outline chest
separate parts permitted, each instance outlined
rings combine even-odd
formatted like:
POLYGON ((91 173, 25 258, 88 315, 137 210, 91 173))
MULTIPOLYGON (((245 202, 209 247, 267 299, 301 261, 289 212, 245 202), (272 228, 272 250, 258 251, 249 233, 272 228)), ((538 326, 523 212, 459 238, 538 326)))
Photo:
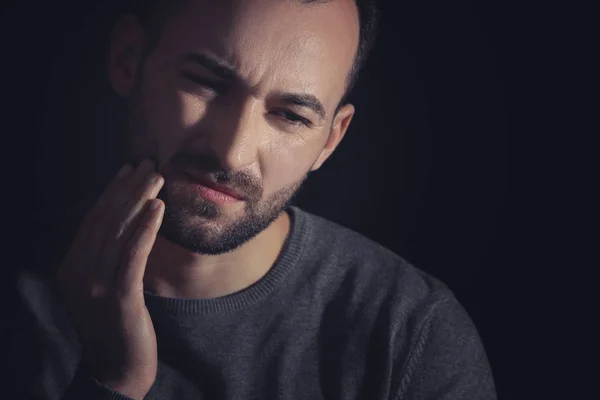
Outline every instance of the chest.
POLYGON ((157 379, 147 399, 263 399, 333 399, 388 399, 391 385, 392 364, 384 335, 362 333, 358 330, 349 330, 347 326, 333 326, 305 324, 299 324, 295 327, 265 326, 261 329, 218 332, 190 337, 159 337, 159 369, 157 379))

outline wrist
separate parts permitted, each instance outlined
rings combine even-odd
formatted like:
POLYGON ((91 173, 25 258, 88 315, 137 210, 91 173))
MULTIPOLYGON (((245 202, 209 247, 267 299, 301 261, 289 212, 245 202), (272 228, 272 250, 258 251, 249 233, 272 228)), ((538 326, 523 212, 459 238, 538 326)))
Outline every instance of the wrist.
POLYGON ((152 384, 144 383, 138 381, 130 380, 106 380, 95 378, 99 383, 116 392, 135 400, 143 400, 150 390, 152 384))

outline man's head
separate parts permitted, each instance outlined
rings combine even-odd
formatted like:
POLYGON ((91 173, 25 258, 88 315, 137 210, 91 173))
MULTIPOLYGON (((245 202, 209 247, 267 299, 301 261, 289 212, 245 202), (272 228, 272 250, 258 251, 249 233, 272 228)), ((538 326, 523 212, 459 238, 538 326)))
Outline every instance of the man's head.
MULTIPOLYGON (((310 172, 319 168, 335 149, 343 137, 354 114, 354 107, 344 101, 368 48, 368 41, 359 46, 361 36, 360 12, 354 0, 307 1, 297 0, 188 0, 154 2, 136 16, 122 18, 113 31, 109 62, 112 86, 129 104, 129 156, 134 163, 146 157, 155 159, 166 180, 159 197, 167 204, 160 235, 184 247, 201 254, 221 254, 239 247, 269 226, 288 206, 310 172), (182 176, 183 171, 198 175, 239 192, 243 199, 235 203, 219 205, 200 195, 196 187, 182 176)), ((374 25, 363 20, 365 27, 374 25)))

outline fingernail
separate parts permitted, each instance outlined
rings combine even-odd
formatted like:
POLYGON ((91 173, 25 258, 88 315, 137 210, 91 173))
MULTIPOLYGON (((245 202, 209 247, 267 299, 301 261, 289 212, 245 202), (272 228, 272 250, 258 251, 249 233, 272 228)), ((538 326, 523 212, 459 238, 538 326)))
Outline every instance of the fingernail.
POLYGON ((151 173, 149 176, 149 180, 148 180, 150 184, 152 184, 156 183, 159 179, 160 175, 155 173, 151 173))
POLYGON ((153 199, 150 204, 150 209, 155 210, 160 206, 160 201, 156 199, 153 199))

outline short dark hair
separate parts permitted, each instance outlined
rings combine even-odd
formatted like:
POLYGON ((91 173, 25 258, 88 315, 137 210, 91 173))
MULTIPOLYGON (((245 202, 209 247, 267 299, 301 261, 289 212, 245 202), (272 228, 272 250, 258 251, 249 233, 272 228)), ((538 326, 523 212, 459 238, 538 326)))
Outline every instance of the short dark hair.
MULTIPOLYGON (((342 106, 348 102, 348 98, 354 87, 358 78, 359 73, 365 64, 368 55, 372 48, 378 33, 380 18, 380 11, 377 0, 355 0, 358 11, 360 28, 358 49, 352 67, 346 81, 346 89, 335 111, 336 114, 342 106)), ((160 38, 162 26, 165 20, 175 12, 186 0, 134 0, 132 12, 137 16, 141 24, 146 31, 149 38, 147 46, 145 50, 146 55, 152 52, 156 46, 160 38)), ((333 0, 295 0, 307 5, 326 3, 333 0)))

